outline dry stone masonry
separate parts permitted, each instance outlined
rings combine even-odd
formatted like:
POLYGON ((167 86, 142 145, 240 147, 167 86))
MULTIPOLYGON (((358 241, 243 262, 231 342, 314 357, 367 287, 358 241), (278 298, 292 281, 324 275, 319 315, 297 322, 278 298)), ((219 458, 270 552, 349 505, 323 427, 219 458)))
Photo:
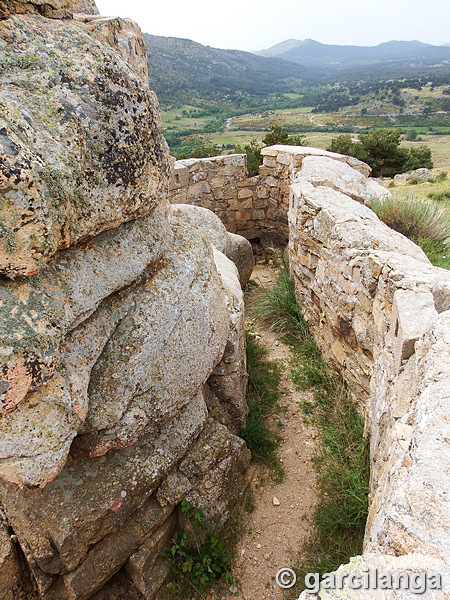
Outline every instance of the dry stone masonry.
POLYGON ((170 160, 154 95, 150 90, 146 51, 139 28, 129 20, 99 18, 93 2, 17 2, 0 2, 1 99, 0 318, 0 600, 80 600, 107 593, 110 580, 119 570, 124 592, 152 598, 167 575, 167 562, 159 557, 178 524, 178 505, 185 497, 221 528, 244 488, 243 475, 249 463, 249 450, 236 433, 246 425, 246 369, 242 283, 248 280, 254 261, 248 240, 228 233, 213 212, 189 206, 171 207, 168 198, 170 160))

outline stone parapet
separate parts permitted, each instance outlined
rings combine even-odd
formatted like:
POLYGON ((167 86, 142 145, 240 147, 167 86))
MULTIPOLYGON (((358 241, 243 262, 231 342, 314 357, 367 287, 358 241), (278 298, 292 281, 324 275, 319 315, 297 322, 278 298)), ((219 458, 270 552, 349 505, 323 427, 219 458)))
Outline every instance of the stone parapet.
MULTIPOLYGON (((362 201, 377 190, 367 186, 356 171, 342 171, 339 183, 330 187, 327 174, 337 168, 329 163, 330 157, 306 157, 296 175, 291 190, 289 213, 290 236, 289 247, 290 264, 298 300, 314 335, 326 358, 346 380, 365 419, 371 447, 371 475, 369 512, 363 554, 338 570, 361 576, 371 566, 392 574, 403 572, 437 572, 442 574, 444 589, 425 592, 424 598, 447 599, 450 589, 450 502, 447 497, 450 484, 446 439, 450 437, 449 405, 450 393, 450 272, 433 266, 419 247, 403 236, 384 225, 362 201)), ((351 598, 410 598, 410 591, 386 590, 377 592, 352 590, 351 598)), ((345 584, 342 590, 322 590, 319 595, 323 600, 348 599, 349 587, 345 584)))

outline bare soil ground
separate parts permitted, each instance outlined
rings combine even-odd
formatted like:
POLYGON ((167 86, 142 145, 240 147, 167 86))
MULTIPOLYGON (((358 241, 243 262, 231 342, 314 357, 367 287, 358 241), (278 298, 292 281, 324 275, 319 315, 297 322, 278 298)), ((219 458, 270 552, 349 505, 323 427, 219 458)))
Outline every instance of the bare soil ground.
MULTIPOLYGON (((250 487, 254 495, 254 511, 246 515, 237 548, 233 568, 233 575, 238 581, 238 591, 228 597, 237 600, 274 600, 285 597, 285 592, 276 585, 275 576, 279 569, 292 566, 303 541, 307 539, 311 532, 310 519, 317 501, 316 482, 316 473, 311 460, 314 453, 316 434, 314 429, 304 425, 298 402, 310 393, 296 390, 288 375, 290 366, 291 351, 271 330, 250 320, 249 324, 269 351, 268 358, 278 360, 282 366, 282 411, 272 417, 272 425, 283 439, 277 452, 285 470, 285 477, 283 483, 275 483, 265 468, 254 464, 250 471, 250 487)), ((276 272, 269 266, 258 264, 251 277, 265 288, 271 287, 276 281, 276 272)))

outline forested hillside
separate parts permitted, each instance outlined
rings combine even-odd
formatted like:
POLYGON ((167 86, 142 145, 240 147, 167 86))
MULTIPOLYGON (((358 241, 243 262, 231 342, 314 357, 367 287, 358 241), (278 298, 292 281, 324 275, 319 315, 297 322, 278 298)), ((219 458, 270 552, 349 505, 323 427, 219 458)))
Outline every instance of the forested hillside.
POLYGON ((191 40, 143 34, 147 45, 152 87, 156 92, 161 102, 180 100, 185 101, 194 98, 222 99, 226 97, 234 97, 244 94, 262 96, 272 93, 293 91, 303 84, 313 82, 321 73, 284 60, 261 57, 251 53, 235 50, 223 50, 201 45, 191 40))

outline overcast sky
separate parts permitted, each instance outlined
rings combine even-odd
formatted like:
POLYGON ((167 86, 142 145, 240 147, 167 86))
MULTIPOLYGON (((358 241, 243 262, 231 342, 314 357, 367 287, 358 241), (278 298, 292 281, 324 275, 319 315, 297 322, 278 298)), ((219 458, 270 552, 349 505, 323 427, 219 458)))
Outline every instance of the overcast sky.
POLYGON ((156 35, 186 38, 214 47, 249 51, 263 49, 290 38, 300 39, 311 38, 324 43, 333 44, 374 45, 391 40, 417 40, 437 45, 450 43, 450 0, 241 0, 125 0, 96 0, 101 15, 129 17, 137 21, 144 32, 156 35))

